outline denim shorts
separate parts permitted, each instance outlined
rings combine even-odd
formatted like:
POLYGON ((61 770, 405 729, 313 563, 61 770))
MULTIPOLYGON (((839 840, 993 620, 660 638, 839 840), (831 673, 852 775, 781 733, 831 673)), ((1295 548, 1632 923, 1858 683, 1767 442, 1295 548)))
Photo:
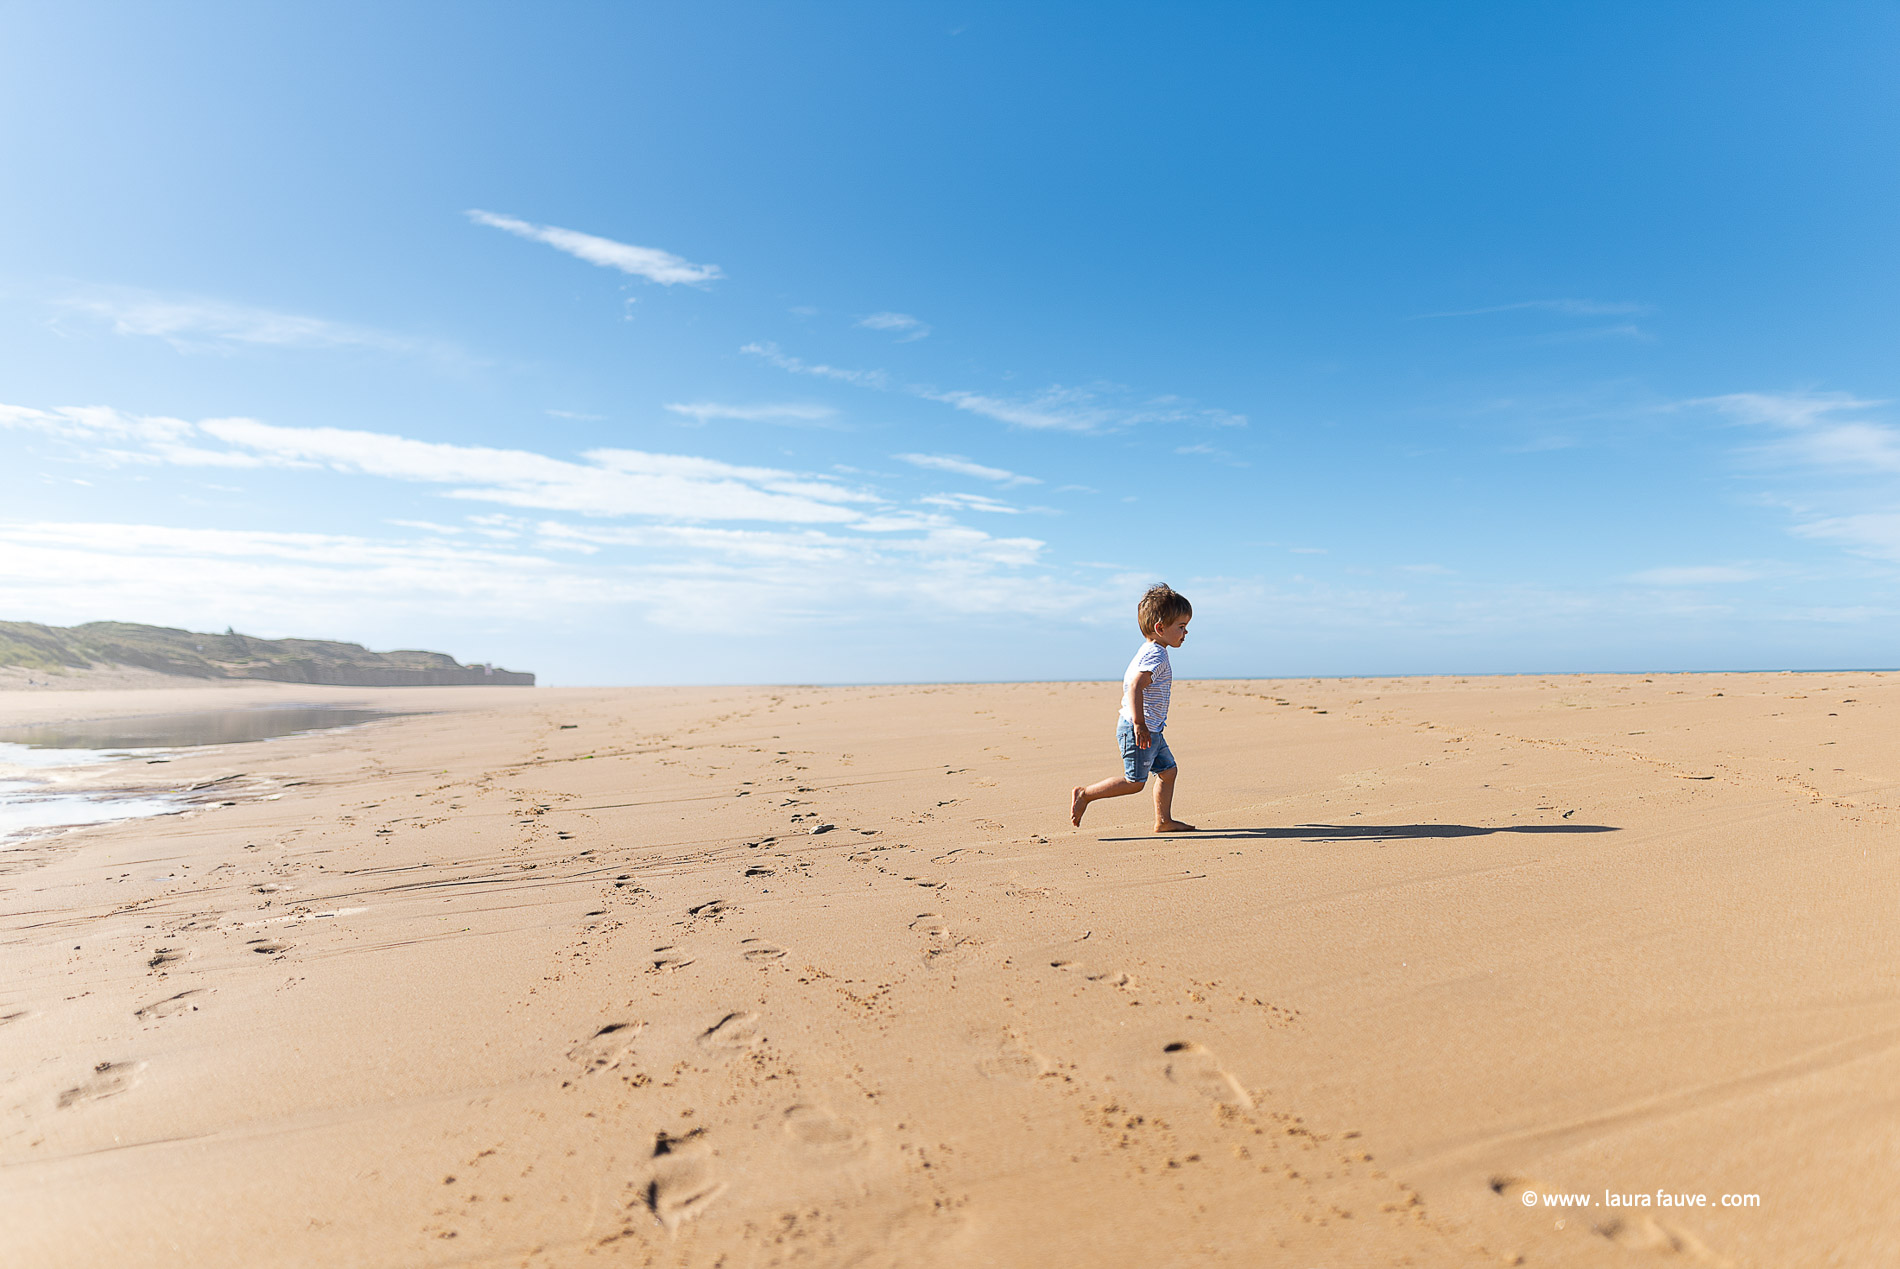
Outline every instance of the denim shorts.
POLYGON ((1125 775, 1128 780, 1144 784, 1150 772, 1166 772, 1178 766, 1162 731, 1151 731, 1151 745, 1145 750, 1137 746, 1133 723, 1122 718, 1118 721, 1117 740, 1124 762, 1125 775))

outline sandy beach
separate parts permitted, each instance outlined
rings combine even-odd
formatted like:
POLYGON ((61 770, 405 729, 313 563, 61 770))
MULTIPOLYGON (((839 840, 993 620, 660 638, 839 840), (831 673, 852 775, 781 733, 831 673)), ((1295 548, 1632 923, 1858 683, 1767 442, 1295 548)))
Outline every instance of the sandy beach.
POLYGON ((1858 1266, 1900 1262, 1892 1203, 1900 1033, 1895 826, 1900 823, 1900 675, 1830 673, 1180 683, 1168 735, 1182 768, 1175 810, 1201 833, 1155 838, 1145 797, 1096 804, 1079 831, 1066 820, 1070 786, 1114 773, 1113 683, 833 688, 363 690, 280 686, 0 692, 6 724, 313 701, 410 712, 363 727, 87 770, 94 783, 198 791, 190 813, 103 826, 0 849, 0 1205, 8 1265, 1611 1265, 1858 1266))

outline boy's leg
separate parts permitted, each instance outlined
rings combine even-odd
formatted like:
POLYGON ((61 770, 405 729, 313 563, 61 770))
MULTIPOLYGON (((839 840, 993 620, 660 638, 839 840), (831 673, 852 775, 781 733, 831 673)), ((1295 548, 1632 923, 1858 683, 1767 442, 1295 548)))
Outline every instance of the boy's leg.
POLYGON ((1196 831, 1195 826, 1174 820, 1171 813, 1174 786, 1179 767, 1171 767, 1166 770, 1154 772, 1155 780, 1156 832, 1170 833, 1196 831))
POLYGON ((1119 777, 1102 780, 1088 787, 1076 786, 1072 791, 1072 823, 1079 828, 1086 808, 1092 801, 1128 795, 1139 792, 1145 787, 1145 783, 1119 777))

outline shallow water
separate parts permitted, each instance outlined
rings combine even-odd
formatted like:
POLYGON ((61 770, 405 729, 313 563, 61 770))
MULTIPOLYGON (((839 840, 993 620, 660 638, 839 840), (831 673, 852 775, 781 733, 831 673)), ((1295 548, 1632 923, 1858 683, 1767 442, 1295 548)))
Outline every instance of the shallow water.
POLYGON ((149 763, 166 761, 171 750, 267 740, 400 716, 388 711, 317 706, 289 706, 150 715, 0 728, 0 845, 48 831, 179 812, 191 805, 181 794, 56 788, 35 777, 60 770, 139 759, 149 763))
POLYGON ((24 781, 0 780, 0 844, 15 836, 53 828, 85 826, 143 817, 175 813, 186 808, 184 800, 166 794, 122 796, 99 793, 50 792, 43 786, 24 781))
POLYGON ((149 715, 0 728, 0 744, 20 745, 39 750, 119 751, 145 749, 165 749, 250 742, 363 723, 398 716, 390 711, 322 706, 288 706, 149 715))

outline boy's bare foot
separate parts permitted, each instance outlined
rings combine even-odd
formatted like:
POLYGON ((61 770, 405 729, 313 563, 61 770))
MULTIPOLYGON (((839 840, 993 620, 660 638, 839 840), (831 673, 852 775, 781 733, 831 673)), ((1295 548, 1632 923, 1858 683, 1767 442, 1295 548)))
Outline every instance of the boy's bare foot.
POLYGON ((1198 831, 1196 826, 1175 820, 1169 820, 1156 824, 1155 833, 1185 833, 1198 831))
POLYGON ((1072 824, 1077 827, 1081 825, 1088 802, 1085 788, 1077 785, 1072 791, 1072 824))

